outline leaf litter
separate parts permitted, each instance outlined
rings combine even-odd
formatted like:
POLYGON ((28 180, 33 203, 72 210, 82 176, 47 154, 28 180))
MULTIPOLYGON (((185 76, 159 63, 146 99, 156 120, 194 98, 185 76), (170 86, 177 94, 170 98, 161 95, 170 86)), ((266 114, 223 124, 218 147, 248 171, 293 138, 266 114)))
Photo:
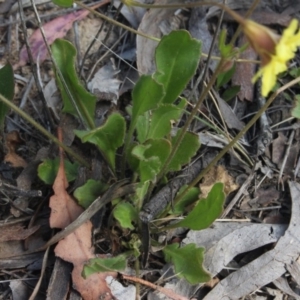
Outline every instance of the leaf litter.
MULTIPOLYGON (((80 293, 84 299, 98 299, 102 297, 107 297, 104 299, 109 299, 113 297, 109 288, 105 280, 106 276, 111 276, 116 277, 117 274, 112 272, 96 273, 90 276, 86 280, 82 276, 82 270, 85 262, 92 258, 95 258, 95 256, 92 244, 92 223, 87 221, 76 229, 57 244, 54 251, 56 255, 64 260, 72 263, 74 267, 72 273, 73 285, 80 293)), ((81 214, 83 210, 67 192, 68 182, 65 174, 62 149, 60 149, 60 163, 58 172, 53 185, 54 196, 51 196, 49 205, 51 209, 50 222, 50 227, 55 228, 65 228, 81 214)))
MULTIPOLYGON (((228 215, 229 220, 215 222, 210 228, 199 232, 189 231, 186 239, 182 241, 187 245, 193 242, 206 248, 206 253, 204 265, 211 274, 216 276, 211 286, 212 291, 206 295, 206 299, 216 299, 222 296, 234 299, 254 293, 258 286, 267 285, 262 291, 275 295, 277 291, 271 288, 266 284, 273 282, 275 286, 293 297, 297 298, 294 290, 289 289, 288 284, 292 282, 279 278, 288 271, 296 283, 299 276, 299 264, 296 256, 300 254, 295 249, 298 245, 293 235, 298 225, 294 220, 297 213, 298 184, 294 182, 289 182, 292 201, 292 215, 290 225, 287 230, 285 224, 271 224, 255 224, 248 222, 252 218, 254 222, 272 218, 272 213, 262 211, 258 214, 251 212, 244 212, 238 203, 228 215), (250 251, 262 247, 268 251, 244 266, 240 265, 237 256, 243 256, 250 251), (224 273, 224 269, 231 266, 238 266, 238 270, 229 275, 224 273), (253 264, 257 269, 250 269, 253 264), (244 273, 251 274, 245 278, 244 273), (248 221, 242 223, 238 220, 248 221), (295 227, 293 232, 293 223, 295 227)), ((92 241, 92 224, 88 221, 58 243, 55 251, 56 255, 75 264, 73 285, 84 292, 88 285, 82 284, 81 270, 83 262, 95 256, 92 241)), ((174 22, 174 27, 183 26, 181 22, 187 16, 181 12, 178 18, 173 10, 148 10, 140 24, 144 10, 128 11, 125 17, 135 27, 159 37, 167 33, 173 26, 168 27, 168 23, 174 22)), ((75 204, 74 200, 66 190, 70 190, 61 166, 56 183, 53 187, 57 194, 52 199, 55 204, 51 203, 52 210, 50 220, 51 226, 57 228, 64 228, 81 214, 82 208, 75 204), (58 205, 57 197, 66 201, 58 205)), ((276 190, 274 182, 268 181, 266 185, 258 174, 257 178, 263 187, 258 187, 255 192, 250 189, 244 193, 253 192, 255 205, 249 208, 258 210, 269 207, 275 204, 283 205, 282 194, 276 190), (269 190, 270 183, 274 186, 269 190)), ((154 51, 156 42, 144 40, 138 36, 137 41, 137 63, 140 73, 151 73, 154 67, 154 51)), ((118 78, 123 76, 124 68, 120 67, 120 74, 116 74, 110 69, 110 76, 95 74, 94 88, 103 86, 104 101, 112 93, 113 100, 118 98, 119 83, 118 78), (113 89, 106 91, 106 82, 110 89, 113 82, 113 89)), ((282 166, 286 152, 287 144, 286 132, 278 134, 282 140, 274 141, 269 150, 272 155, 264 159, 264 163, 269 160, 269 167, 276 169, 282 166)), ((221 175, 216 177, 219 182, 221 176, 230 189, 226 193, 237 188, 233 180, 239 172, 245 173, 245 169, 236 171, 234 165, 223 161, 225 167, 218 166, 214 170, 222 168, 221 175)), ((236 129, 241 129, 243 123, 235 115, 234 104, 229 102, 228 107, 221 110, 227 126, 231 133, 236 129)), ((263 17, 264 21, 286 26, 289 17, 263 11, 253 15, 254 19, 263 17)), ((190 29, 200 27, 207 41, 211 41, 212 29, 209 25, 213 24, 208 11, 207 15, 197 20, 200 24, 190 24, 190 29)), ((170 285, 173 291, 191 298, 197 290, 181 279, 170 285)), ((222 142, 208 136, 207 148, 209 153, 217 147, 222 149, 228 142, 228 136, 221 134, 222 142)), ((252 85, 237 81, 234 83, 242 86, 239 98, 254 102, 253 91, 248 90, 252 85)), ((62 31, 57 34, 64 37, 64 31, 72 25, 77 20, 76 13, 67 17, 67 22, 63 24, 62 31)), ((243 68, 244 64, 238 64, 244 73, 235 72, 238 79, 252 78, 253 66, 251 70, 243 68)), ((293 175, 292 171, 296 162, 296 153, 284 169, 284 174, 293 175)), ((249 3, 229 1, 228 6, 234 9, 246 9, 249 3)), ((100 287, 105 291, 108 285, 107 278, 99 278, 100 287)), ((206 184, 209 191, 211 185, 207 183, 211 173, 202 181, 202 190, 206 184)), ((56 32, 51 31, 50 36, 50 42, 54 41, 56 32)), ((253 141, 246 135, 245 139, 252 148, 253 141)), ((119 109, 119 100, 110 107, 119 109)), ((262 1, 260 8, 269 5, 266 1, 262 1)), ((24 64, 28 59, 24 56, 19 63, 24 64)), ((84 18, 85 13, 78 13, 78 19, 84 18)), ((57 18, 52 29, 57 28, 55 24, 63 19, 57 18)), ((170 195, 174 195, 174 190, 170 189, 166 195, 170 195)), ((18 265, 14 261, 13 267, 17 269, 18 265)), ((233 150, 230 154, 231 160, 234 155, 233 150)), ((46 57, 43 49, 41 57, 46 57)), ((201 152, 205 161, 207 156, 201 152)), ((255 59, 252 55, 245 58, 255 59)), ((12 283, 11 288, 18 290, 12 283)), ((199 136, 204 136, 202 132, 198 132, 199 136)), ((181 180, 180 186, 187 180, 181 180)), ((20 266, 26 266, 23 261, 20 266)), ((125 295, 121 293, 118 299, 125 295)), ((37 44, 41 41, 39 36, 37 44)), ((60 116, 58 111, 56 117, 60 116)), ((294 152, 298 153, 296 147, 294 152)), ((19 229, 21 235, 23 230, 19 229)), ((27 263, 32 260, 28 258, 27 263)), ((9 265, 3 264, 5 268, 9 265)))

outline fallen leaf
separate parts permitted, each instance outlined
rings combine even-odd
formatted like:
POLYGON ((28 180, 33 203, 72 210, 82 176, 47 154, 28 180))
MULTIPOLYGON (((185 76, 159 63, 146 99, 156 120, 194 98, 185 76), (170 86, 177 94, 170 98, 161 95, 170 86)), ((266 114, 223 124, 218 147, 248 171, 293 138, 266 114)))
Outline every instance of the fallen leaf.
MULTIPOLYGON (((147 9, 139 7, 122 5, 120 12, 123 15, 133 28, 137 29, 147 9)), ((121 4, 121 1, 117 0, 114 0, 113 3, 114 7, 118 9, 121 4)))
MULTIPOLYGON (((291 263, 292 261, 296 261, 300 254, 300 243, 297 237, 300 227, 300 220, 299 216, 300 212, 300 184, 296 182, 289 182, 290 191, 292 202, 292 212, 289 226, 285 233, 278 241, 273 249, 265 253, 253 261, 241 268, 237 271, 232 273, 224 279, 204 298, 205 300, 225 298, 238 299, 255 291, 261 287, 270 283, 282 276, 286 271, 286 265, 291 263)), ((252 238, 252 233, 249 232, 248 239, 252 238)))
POLYGON ((282 132, 278 132, 278 136, 277 138, 273 140, 272 147, 272 162, 276 164, 279 168, 281 164, 283 159, 287 143, 288 139, 287 138, 282 132))
POLYGON ((280 277, 274 281, 273 284, 284 293, 284 294, 289 295, 294 299, 299 300, 300 298, 300 296, 295 293, 291 288, 288 283, 286 278, 282 277, 280 277))
POLYGON ((212 277, 219 273, 236 255, 264 246, 264 245, 276 242, 284 233, 286 227, 285 225, 271 224, 252 224, 232 222, 215 222, 212 228, 208 228, 201 231, 195 231, 191 230, 183 241, 184 244, 195 243, 199 247, 205 247, 206 249, 203 266, 211 273, 212 277))
POLYGON ((244 127, 244 124, 239 120, 233 110, 228 103, 223 100, 222 98, 217 95, 216 94, 216 98, 218 102, 222 117, 225 121, 228 127, 228 128, 232 129, 233 128, 239 130, 237 131, 241 131, 244 127))
POLYGON ((39 225, 26 229, 20 224, 16 224, 14 225, 2 227, 1 231, 0 242, 10 241, 15 240, 24 240, 38 230, 40 227, 39 225))
MULTIPOLYGON (((71 29, 74 22, 81 20, 87 16, 90 12, 87 10, 81 10, 75 12, 64 15, 54 19, 44 25, 43 24, 43 28, 47 42, 49 46, 58 38, 63 38, 70 29, 71 29)), ((38 29, 29 37, 29 42, 34 62, 37 62, 38 59, 40 64, 46 59, 48 55, 48 51, 45 43, 42 36, 40 29, 38 29)), ((14 67, 14 69, 25 65, 29 60, 29 58, 26 46, 24 45, 21 50, 19 56, 19 61, 14 67)), ((110 0, 105 0, 90 8, 96 8, 110 2, 110 0)))
POLYGON ((92 93, 96 95, 99 100, 110 100, 115 104, 117 104, 117 101, 119 97, 119 88, 121 81, 114 77, 119 73, 119 72, 120 71, 115 69, 111 62, 109 62, 98 70, 95 74, 93 78, 88 84, 88 88, 92 93))
MULTIPOLYGON (((242 62, 244 63, 237 63, 236 66, 235 72, 232 78, 232 85, 240 86, 240 90, 238 94, 238 98, 242 101, 247 100, 252 102, 254 95, 254 88, 252 84, 250 84, 251 80, 255 73, 256 65, 252 63, 248 63, 242 62)), ((253 61, 253 60, 257 60, 257 55, 255 51, 249 46, 244 52, 242 52, 239 58, 241 59, 253 61)), ((243 36, 239 42, 240 47, 246 44, 247 42, 246 38, 243 36)))
POLYGON ((7 151, 7 153, 4 159, 5 162, 8 163, 12 164, 12 166, 16 168, 20 167, 24 168, 27 166, 27 162, 21 157, 16 153, 18 146, 23 143, 17 131, 10 131, 6 136, 5 144, 7 151))
MULTIPOLYGON (((107 276, 117 277, 115 272, 96 273, 84 279, 81 274, 85 263, 90 259, 96 257, 92 245, 92 238, 91 234, 92 230, 92 223, 88 220, 58 243, 55 249, 55 255, 73 264, 72 278, 74 287, 79 291, 83 299, 87 300, 106 299, 113 299, 111 292, 105 280, 107 276)), ((60 150, 60 164, 57 176, 53 185, 54 194, 50 199, 51 214, 50 217, 50 226, 53 228, 64 228, 76 219, 83 211, 83 210, 72 198, 66 191, 68 184, 64 169, 63 157, 62 150, 60 150)))
MULTIPOLYGON (((158 38, 161 38, 163 34, 161 30, 160 26, 163 21, 170 20, 174 15, 176 9, 151 9, 146 12, 143 18, 138 29, 138 30, 147 35, 158 38)), ((137 34, 136 44, 137 42, 137 65, 138 71, 142 74, 150 74, 154 72, 155 68, 154 55, 158 42, 151 39, 145 38, 137 34)), ((174 2, 177 3, 184 2, 181 0, 156 0, 154 4, 170 4, 174 2)))
POLYGON ((200 185, 201 194, 201 198, 206 198, 209 192, 212 188, 215 183, 218 182, 222 182, 224 185, 224 191, 226 195, 227 195, 238 188, 238 185, 234 183, 234 179, 231 177, 223 166, 220 165, 215 167, 210 169, 210 170, 205 176, 203 181, 200 185))

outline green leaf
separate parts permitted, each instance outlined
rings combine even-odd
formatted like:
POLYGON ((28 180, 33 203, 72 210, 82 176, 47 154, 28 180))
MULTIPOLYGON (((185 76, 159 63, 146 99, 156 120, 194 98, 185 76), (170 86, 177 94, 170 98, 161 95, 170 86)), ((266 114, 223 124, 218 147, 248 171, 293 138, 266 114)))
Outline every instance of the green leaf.
POLYGON ((157 139, 165 137, 166 135, 170 133, 171 129, 171 122, 173 121, 177 121, 180 117, 181 116, 183 111, 174 105, 170 104, 164 104, 166 105, 161 104, 158 108, 153 110, 152 113, 151 121, 149 130, 147 138, 150 139, 157 139))
POLYGON ((299 119, 300 119, 300 95, 296 95, 295 98, 295 107, 293 108, 291 113, 293 117, 295 117, 299 119))
POLYGON ((228 101, 234 98, 239 92, 241 87, 239 86, 230 86, 230 87, 226 89, 224 93, 223 93, 221 97, 224 101, 228 101))
POLYGON ((227 32, 224 28, 223 30, 221 30, 219 37, 219 42, 218 44, 221 55, 223 58, 227 58, 231 56, 232 56, 233 50, 233 48, 231 44, 227 44, 226 46, 227 32))
POLYGON ((82 275, 85 279, 89 276, 95 273, 100 272, 121 271, 125 269, 126 267, 126 260, 127 256, 125 254, 121 254, 121 255, 115 257, 109 258, 98 258, 90 259, 88 263, 84 266, 83 270, 82 275))
POLYGON ((135 156, 132 153, 133 148, 137 146, 139 144, 136 142, 132 142, 129 146, 129 151, 127 157, 127 162, 130 168, 136 173, 139 167, 139 159, 135 156))
MULTIPOLYGON (((13 69, 10 63, 7 63, 5 66, 0 69, 0 94, 6 98, 8 100, 12 101, 14 96, 14 74, 13 69)), ((3 128, 5 118, 10 108, 1 101, 0 102, 0 128, 3 128)))
MULTIPOLYGON (((228 70, 219 74, 217 78, 217 88, 219 88, 223 86, 229 82, 234 74, 236 69, 236 65, 234 63, 231 68, 228 70)), ((232 62, 227 62, 230 63, 232 62)))
POLYGON ((293 67, 295 68, 292 68, 289 72, 290 75, 294 78, 296 78, 300 76, 300 68, 293 67))
POLYGON ((136 128, 137 132, 137 138, 140 143, 142 143, 146 141, 148 134, 151 121, 150 115, 150 111, 148 111, 141 115, 137 118, 136 128))
MULTIPOLYGON (((200 146, 199 137, 195 134, 190 132, 186 132, 183 139, 181 143, 169 165, 168 170, 171 171, 176 171, 180 170, 182 165, 189 163, 191 159, 196 153, 198 150, 200 146)), ((173 147, 178 139, 178 138, 181 131, 181 130, 182 129, 178 130, 176 136, 172 138, 172 145, 173 147)))
MULTIPOLYGON (((61 39, 57 39, 51 46, 53 56, 61 73, 72 96, 84 121, 86 126, 90 129, 94 128, 94 117, 96 101, 96 97, 87 91, 82 84, 79 79, 76 72, 75 68, 76 50, 74 46, 69 42, 65 40, 61 39)), ((71 114, 75 116, 75 117, 79 117, 78 111, 76 109, 68 95, 58 75, 56 73, 56 79, 61 93, 64 106, 63 111, 71 114)))
POLYGON ((166 261, 174 264, 176 274, 178 277, 185 278, 190 284, 194 285, 198 283, 210 281, 210 276, 208 272, 202 267, 204 256, 204 248, 196 248, 196 244, 189 244, 182 248, 179 248, 179 243, 175 243, 164 247, 163 251, 166 261))
POLYGON ((132 123, 134 127, 137 121, 137 118, 146 112, 150 110, 155 108, 161 101, 164 95, 164 90, 163 86, 156 81, 150 76, 142 75, 136 84, 133 90, 132 95, 133 106, 132 111, 132 123))
POLYGON ((133 207, 130 203, 126 202, 121 202, 114 208, 113 213, 113 214, 116 220, 117 219, 121 226, 122 227, 126 229, 127 228, 132 230, 135 228, 132 224, 132 222, 136 222, 137 223, 138 218, 138 214, 135 207, 133 207))
POLYGON ((223 183, 218 183, 214 184, 206 199, 201 199, 191 212, 181 221, 175 224, 168 226, 168 228, 186 227, 190 229, 197 230, 201 230, 207 228, 222 214, 225 197, 225 193, 223 191, 223 183))
POLYGON ((149 140, 143 145, 138 145, 132 149, 132 155, 136 156, 140 161, 139 166, 137 171, 139 174, 141 182, 144 182, 149 180, 155 182, 156 176, 159 172, 163 164, 166 160, 169 155, 171 150, 171 146, 169 141, 165 139, 159 139, 155 140, 149 140))
MULTIPOLYGON (((186 207, 195 202, 199 199, 200 190, 196 187, 194 187, 190 189, 189 190, 184 196, 185 197, 180 198, 180 201, 177 203, 176 204, 172 210, 171 208, 169 212, 170 214, 174 214, 176 215, 181 214, 185 211, 186 207)), ((185 189, 186 189, 187 185, 183 185, 185 186, 182 186, 178 193, 179 196, 185 189)))
POLYGON ((147 194, 150 183, 150 181, 144 181, 146 182, 142 182, 138 183, 136 188, 135 193, 133 197, 133 200, 134 204, 139 203, 143 203, 143 201, 145 198, 146 194, 147 194))
POLYGON ((126 123, 123 117, 118 113, 114 113, 109 116, 104 125, 101 126, 93 130, 89 131, 85 131, 75 130, 75 134, 80 138, 83 143, 88 142, 94 144, 98 147, 102 154, 109 164, 112 169, 115 170, 115 159, 116 151, 119 147, 123 145, 125 136, 126 123))
MULTIPOLYGON (((59 158, 55 158, 54 160, 48 159, 47 159, 38 166, 38 174, 39 178, 47 184, 51 185, 53 184, 57 174, 59 166, 59 158)), ((68 182, 74 181, 76 179, 78 172, 79 165, 77 162, 73 163, 67 160, 64 160, 65 172, 68 182)))
POLYGON ((157 70, 153 77, 164 86, 166 93, 163 99, 162 103, 171 104, 176 100, 187 84, 195 73, 201 56, 201 43, 195 39, 193 39, 189 33, 183 29, 178 31, 173 31, 168 35, 164 36, 159 43, 156 49, 155 57, 157 70))
POLYGON ((71 7, 73 4, 73 0, 52 0, 53 3, 59 6, 64 7, 71 7))
POLYGON ((89 207, 92 202, 103 193, 105 192, 108 187, 108 185, 101 182, 102 181, 98 181, 91 179, 89 179, 83 186, 79 187, 75 190, 73 196, 77 199, 79 204, 83 207, 85 208, 89 207))

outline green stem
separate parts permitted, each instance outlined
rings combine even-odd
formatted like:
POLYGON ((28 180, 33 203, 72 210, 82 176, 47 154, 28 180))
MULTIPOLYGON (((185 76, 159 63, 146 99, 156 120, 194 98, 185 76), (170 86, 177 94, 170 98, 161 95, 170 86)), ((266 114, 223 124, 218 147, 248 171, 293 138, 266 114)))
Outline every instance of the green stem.
POLYGON ((67 153, 71 156, 81 164, 89 168, 90 168, 90 164, 84 159, 77 154, 71 149, 58 140, 56 137, 49 132, 32 118, 27 114, 3 96, 0 93, 0 101, 1 101, 8 106, 14 111, 28 122, 49 139, 55 143, 59 146, 67 153))

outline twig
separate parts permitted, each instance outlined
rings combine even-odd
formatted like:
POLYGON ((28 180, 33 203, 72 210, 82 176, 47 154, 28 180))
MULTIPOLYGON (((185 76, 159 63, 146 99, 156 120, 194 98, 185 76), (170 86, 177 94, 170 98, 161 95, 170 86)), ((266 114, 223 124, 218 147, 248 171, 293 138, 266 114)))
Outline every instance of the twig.
POLYGON ((41 273, 38 281, 29 299, 29 300, 33 300, 37 298, 36 297, 37 295, 42 282, 43 277, 46 269, 48 257, 50 247, 49 246, 46 250, 46 251, 43 258, 42 265, 41 273))
POLYGON ((142 284, 149 287, 162 293, 168 297, 174 300, 189 300, 189 298, 176 294, 171 290, 163 287, 158 286, 152 283, 142 279, 132 276, 122 274, 123 279, 130 281, 131 281, 142 284))

